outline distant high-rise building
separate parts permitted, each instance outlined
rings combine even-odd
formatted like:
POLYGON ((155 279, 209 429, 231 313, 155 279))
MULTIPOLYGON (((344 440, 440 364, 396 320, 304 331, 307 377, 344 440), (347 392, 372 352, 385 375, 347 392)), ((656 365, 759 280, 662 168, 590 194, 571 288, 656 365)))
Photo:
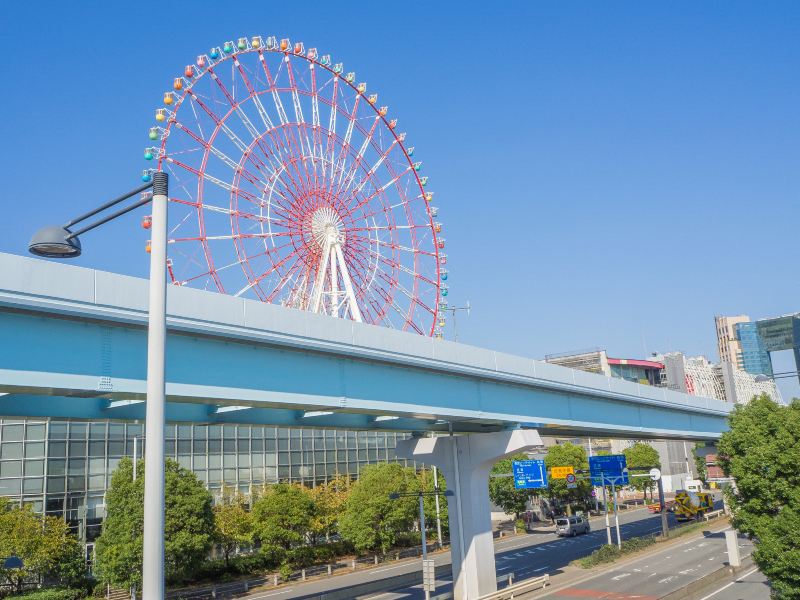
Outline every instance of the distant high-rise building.
POLYGON ((736 316, 716 316, 715 320, 719 359, 721 363, 730 363, 738 367, 738 361, 741 350, 741 345, 739 340, 736 335, 736 326, 737 324, 750 322, 750 317, 746 315, 738 315, 736 316))
POLYGON ((753 375, 762 375, 773 376, 772 364, 769 352, 766 351, 764 342, 759 334, 757 322, 742 322, 735 325, 736 337, 740 345, 740 350, 737 363, 737 367, 753 375))

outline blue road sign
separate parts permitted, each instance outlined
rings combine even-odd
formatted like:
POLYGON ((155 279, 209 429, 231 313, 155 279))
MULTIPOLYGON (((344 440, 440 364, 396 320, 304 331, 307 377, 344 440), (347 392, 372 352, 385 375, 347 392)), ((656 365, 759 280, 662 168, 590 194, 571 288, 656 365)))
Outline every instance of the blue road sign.
POLYGON ((607 456, 597 456, 589 457, 589 462, 592 484, 597 486, 608 485, 627 485, 629 482, 625 455, 609 455, 607 456))
POLYGON ((547 474, 544 460, 538 459, 533 460, 513 461, 512 465, 515 489, 535 489, 547 487, 547 474))

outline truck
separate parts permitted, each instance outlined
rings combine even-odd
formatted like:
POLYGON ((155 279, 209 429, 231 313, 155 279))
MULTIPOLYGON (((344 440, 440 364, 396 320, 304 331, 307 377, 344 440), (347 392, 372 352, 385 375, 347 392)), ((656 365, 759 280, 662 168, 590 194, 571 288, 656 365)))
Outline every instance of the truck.
POLYGON ((707 512, 713 510, 713 498, 711 494, 706 492, 699 492, 684 490, 678 490, 675 496, 675 505, 674 512, 678 521, 687 521, 697 519, 707 512))

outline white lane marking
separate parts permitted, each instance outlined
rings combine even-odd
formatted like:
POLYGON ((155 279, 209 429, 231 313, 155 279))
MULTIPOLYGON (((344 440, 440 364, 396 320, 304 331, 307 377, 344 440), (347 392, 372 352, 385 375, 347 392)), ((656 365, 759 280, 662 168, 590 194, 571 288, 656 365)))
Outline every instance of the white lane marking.
POLYGON ((628 577, 632 574, 630 573, 622 573, 622 574, 612 577, 612 580, 617 581, 618 581, 626 577, 628 577))
POLYGON ((539 572, 545 570, 549 568, 549 565, 546 565, 546 566, 539 568, 533 570, 532 572, 539 572))
POLYGON ((741 580, 759 570, 756 567, 741 576, 737 579, 727 584, 708 595, 699 600, 707 600, 712 597, 735 584, 736 583, 741 582, 741 580))

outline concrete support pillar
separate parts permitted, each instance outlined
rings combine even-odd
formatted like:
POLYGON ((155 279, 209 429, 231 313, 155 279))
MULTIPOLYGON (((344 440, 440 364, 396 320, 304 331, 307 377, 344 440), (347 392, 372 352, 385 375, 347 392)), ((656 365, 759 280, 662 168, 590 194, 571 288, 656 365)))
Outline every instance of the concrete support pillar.
POLYGON ((436 466, 442 470, 448 489, 454 493, 448 497, 448 505, 454 589, 454 600, 471 600, 497 590, 493 541, 488 490, 488 477, 491 466, 498 460, 531 447, 540 446, 542 442, 538 432, 529 429, 457 436, 420 438, 398 441, 396 452, 398 457, 436 466))

